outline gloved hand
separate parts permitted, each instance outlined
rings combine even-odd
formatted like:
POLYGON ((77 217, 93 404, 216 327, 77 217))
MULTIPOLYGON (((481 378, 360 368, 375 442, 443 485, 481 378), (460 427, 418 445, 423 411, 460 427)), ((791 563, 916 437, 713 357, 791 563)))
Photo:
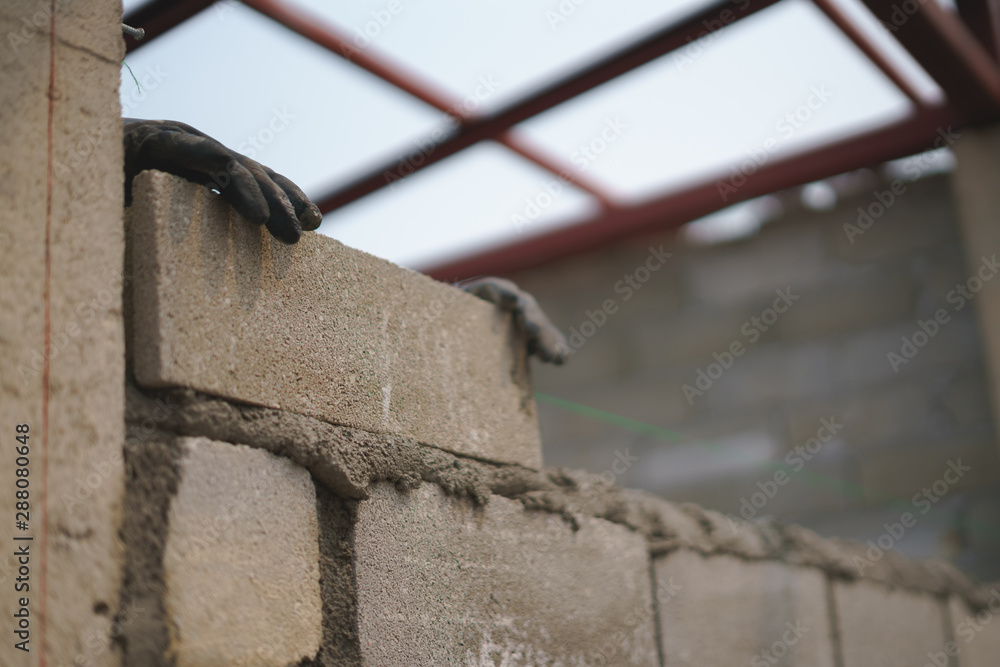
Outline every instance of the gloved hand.
POLYGON ((572 351, 563 335, 550 321, 532 295, 522 290, 509 280, 495 277, 486 277, 461 282, 456 286, 478 297, 495 304, 502 309, 513 314, 517 325, 527 334, 527 345, 529 354, 534 354, 543 361, 559 365, 564 365, 572 351))
POLYGON ((286 244, 298 242, 303 230, 315 230, 320 224, 323 214, 292 181, 249 158, 227 148, 217 141, 186 124, 174 121, 133 119, 124 118, 125 203, 131 205, 131 186, 133 177, 143 170, 154 169, 174 174, 196 183, 216 188, 238 213, 251 223, 265 225, 273 237, 286 244))

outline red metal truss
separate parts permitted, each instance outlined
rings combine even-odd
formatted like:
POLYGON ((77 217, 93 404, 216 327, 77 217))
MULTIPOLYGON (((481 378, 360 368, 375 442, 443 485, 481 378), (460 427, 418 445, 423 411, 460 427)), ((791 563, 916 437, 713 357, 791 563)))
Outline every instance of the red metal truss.
MULTIPOLYGON (((307 13, 275 0, 243 0, 245 4, 302 36, 357 65, 429 105, 449 115, 461 128, 485 121, 481 115, 464 108, 460 100, 455 100, 419 75, 369 48, 361 49, 354 45, 349 37, 336 27, 325 23, 307 13)), ((589 179, 572 165, 564 164, 536 148, 526 139, 510 130, 490 137, 535 164, 561 177, 592 196, 605 208, 613 207, 610 195, 598 184, 589 179)), ((419 169, 433 162, 422 153, 418 156, 411 156, 407 173, 416 165, 419 169)), ((327 196, 316 200, 324 214, 335 207, 326 208, 327 196)), ((391 181, 382 181, 383 186, 391 181)))
POLYGON ((917 106, 923 106, 924 103, 911 84, 886 57, 878 47, 858 29, 844 11, 840 9, 834 0, 813 0, 819 9, 824 12, 831 21, 875 64, 880 68, 893 83, 898 88, 917 106))
POLYGON ((948 107, 931 107, 906 120, 771 163, 765 163, 723 199, 719 183, 731 183, 729 171, 681 191, 669 193, 634 207, 601 213, 579 223, 436 266, 426 273, 440 280, 453 281, 474 276, 506 274, 605 246, 615 240, 678 227, 688 222, 737 203, 787 188, 910 155, 932 147, 944 145, 954 119, 948 107))
POLYGON ((910 0, 904 3, 897 0, 862 0, 866 5, 937 83, 944 91, 949 101, 965 122, 980 123, 995 120, 1000 114, 1000 68, 959 16, 942 8, 935 0, 910 0))
POLYGON ((956 0, 956 6, 963 21, 994 61, 1000 61, 1000 0, 956 0))
MULTIPOLYGON (((390 162, 315 200, 324 213, 334 210, 484 140, 503 140, 503 134, 513 126, 704 36, 775 4, 779 0, 748 0, 738 3, 727 0, 718 0, 710 6, 582 69, 577 72, 490 116, 474 116, 463 119, 456 132, 435 145, 417 148, 401 159, 390 162)), ((429 101, 430 90, 416 81, 400 75, 397 67, 386 67, 384 58, 376 58, 369 49, 359 50, 339 31, 317 21, 314 17, 279 0, 243 0, 246 4, 301 35, 363 67, 424 101, 429 101)), ((440 99, 432 105, 446 104, 440 99)))
MULTIPOLYGON (((635 206, 616 205, 600 185, 534 147, 512 129, 515 125, 702 37, 772 5, 780 0, 720 0, 700 11, 582 69, 487 117, 466 113, 441 89, 369 48, 358 49, 347 34, 280 0, 243 0, 245 4, 456 119, 457 129, 435 144, 417 149, 315 200, 326 213, 482 141, 494 140, 590 193, 601 205, 601 210, 583 222, 438 267, 430 274, 445 279, 512 271, 598 247, 614 239, 677 226, 730 205, 771 192, 918 152, 929 146, 939 131, 951 125, 992 120, 1000 117, 1000 71, 995 60, 1000 21, 996 0, 956 0, 963 16, 976 21, 972 30, 933 1, 862 0, 947 93, 948 107, 927 107, 906 79, 830 0, 813 1, 912 101, 916 110, 910 119, 762 166, 730 197, 723 201, 714 178, 635 206)), ((212 4, 206 0, 155 1, 126 16, 126 23, 147 29, 147 39, 142 43, 126 40, 131 51, 212 4)))
POLYGON ((131 52, 139 48, 207 8, 215 4, 215 0, 154 0, 126 14, 123 19, 125 23, 133 27, 142 28, 145 32, 145 37, 141 42, 131 38, 126 38, 126 53, 131 52))

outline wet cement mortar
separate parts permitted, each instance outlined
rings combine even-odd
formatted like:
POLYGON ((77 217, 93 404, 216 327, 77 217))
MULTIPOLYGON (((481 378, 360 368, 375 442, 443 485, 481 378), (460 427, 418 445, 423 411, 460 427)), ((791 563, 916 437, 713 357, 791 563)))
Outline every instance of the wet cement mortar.
MULTIPOLYGON (((775 522, 749 523, 691 504, 672 503, 644 492, 618 488, 587 472, 563 469, 532 470, 515 465, 499 465, 459 456, 397 435, 375 434, 272 408, 237 404, 187 389, 151 391, 128 384, 126 418, 132 430, 198 437, 257 447, 291 459, 309 470, 316 481, 321 520, 321 578, 337 587, 323 586, 324 619, 341 618, 339 624, 325 624, 323 648, 315 660, 302 665, 349 664, 357 648, 351 539, 358 501, 365 500, 370 484, 387 481, 406 491, 425 483, 436 484, 447 493, 483 505, 495 494, 517 500, 528 510, 557 514, 575 528, 583 517, 595 517, 622 525, 646 537, 653 558, 685 548, 705 555, 728 554, 747 560, 773 560, 796 566, 819 568, 833 580, 860 580, 945 597, 956 594, 976 609, 985 608, 990 592, 946 561, 912 561, 890 551, 859 573, 856 558, 866 558, 868 546, 855 541, 821 537, 807 528, 775 522), (343 618, 355 619, 345 626, 343 618)), ((125 523, 132 535, 125 534, 131 560, 139 555, 134 544, 145 548, 137 566, 130 566, 124 593, 129 593, 128 577, 150 577, 146 592, 154 596, 162 585, 162 539, 140 534, 151 531, 166 535, 164 493, 175 493, 177 480, 170 477, 153 486, 132 483, 125 523)), ((157 465, 176 471, 176 449, 146 435, 160 450, 157 465)), ((165 626, 162 621, 148 649, 160 648, 165 626)), ((133 453, 129 459, 144 460, 133 453)))

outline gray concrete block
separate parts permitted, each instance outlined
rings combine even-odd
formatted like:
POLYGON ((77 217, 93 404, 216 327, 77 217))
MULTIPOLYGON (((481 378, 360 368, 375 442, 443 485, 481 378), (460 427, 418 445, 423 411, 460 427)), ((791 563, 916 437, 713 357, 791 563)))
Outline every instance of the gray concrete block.
POLYGON ((861 263, 908 255, 920 249, 936 246, 956 239, 958 230, 956 209, 952 202, 948 177, 941 175, 902 184, 906 188, 880 216, 874 218, 867 230, 851 239, 843 225, 857 225, 860 214, 858 208, 878 210, 879 203, 874 191, 885 192, 891 184, 884 182, 874 190, 844 202, 842 215, 827 227, 828 245, 835 255, 847 261, 861 263))
POLYGON ((840 334, 917 317, 916 305, 918 286, 904 267, 891 267, 887 269, 866 271, 855 277, 828 282, 815 288, 800 291, 801 297, 786 313, 780 315, 774 325, 776 335, 786 340, 799 340, 840 334))
POLYGON ((384 483, 375 487, 369 500, 360 503, 354 531, 359 638, 366 664, 385 666, 483 664, 658 665, 648 554, 644 538, 626 528, 599 519, 581 518, 578 531, 557 514, 525 511, 519 503, 495 495, 485 507, 475 508, 469 501, 447 497, 438 487, 426 484, 407 494, 384 483))
POLYGON ((920 329, 916 317, 912 321, 893 324, 857 333, 830 346, 833 374, 831 383, 841 387, 856 388, 898 378, 905 380, 917 377, 926 378, 928 371, 943 379, 957 366, 982 363, 982 344, 973 314, 968 307, 958 313, 951 313, 951 318, 932 339, 905 363, 898 363, 895 371, 888 356, 891 351, 899 355, 903 345, 902 337, 909 339, 920 329))
MULTIPOLYGON (((118 535, 123 487, 121 449, 124 436, 124 345, 121 307, 122 225, 122 146, 118 86, 121 64, 93 56, 120 48, 120 34, 110 42, 115 23, 120 23, 120 3, 103 0, 87 3, 86 13, 111 22, 91 33, 78 13, 57 6, 54 41, 50 33, 50 4, 15 0, 0 7, 0 127, 0 205, 3 221, 0 225, 0 304, 1 422, 14 445, 15 424, 29 425, 29 529, 19 536, 32 536, 30 591, 24 591, 31 612, 29 653, 14 649, 14 635, 0 645, 0 664, 19 667, 43 660, 50 664, 117 665, 120 655, 114 642, 123 552, 118 535), (58 166, 86 138, 86 169, 64 170, 58 166), (84 49, 67 47, 63 38, 70 33, 80 33, 84 49), (91 136, 90 127, 106 123, 112 130, 91 136), (81 499, 73 493, 82 486, 86 493, 81 499)), ((0 614, 10 620, 21 605, 12 587, 17 565, 13 546, 5 547, 0 559, 0 584, 11 594, 0 596, 0 614)), ((11 490, 0 498, 0 519, 13 528, 15 519, 15 450, 9 446, 0 467, 0 487, 11 490)))
POLYGON ((667 603, 661 602, 659 612, 664 662, 670 665, 797 665, 813 667, 834 667, 834 643, 826 598, 826 579, 818 569, 796 567, 776 562, 754 562, 727 555, 706 557, 692 551, 680 550, 655 560, 654 571, 657 583, 671 582, 678 591, 667 603))
POLYGON ((743 242, 722 245, 703 250, 683 264, 690 300, 696 303, 730 306, 736 306, 756 299, 769 297, 775 289, 793 288, 795 293, 826 281, 831 270, 821 231, 817 225, 780 223, 764 228, 758 237, 743 242))
MULTIPOLYGON (((538 392, 555 395, 553 401, 543 397, 539 402, 540 419, 545 447, 558 440, 577 442, 604 442, 613 458, 614 449, 639 432, 624 427, 620 420, 606 418, 607 413, 653 427, 668 427, 682 421, 693 410, 682 394, 674 388, 681 382, 679 374, 655 373, 616 378, 549 392, 539 386, 538 392)), ((549 466, 559 464, 547 459, 549 466)))
POLYGON ((146 172, 135 180, 135 202, 128 212, 133 327, 130 348, 139 384, 152 387, 185 386, 234 400, 280 408, 377 433, 399 434, 460 454, 536 468, 541 464, 539 434, 524 348, 507 315, 469 294, 310 232, 295 246, 278 245, 262 230, 248 225, 206 189, 158 172, 146 172))
POLYGON ((212 441, 204 438, 182 438, 181 479, 169 511, 169 529, 164 552, 165 605, 171 630, 171 651, 179 667, 211 667, 219 665, 286 666, 317 653, 321 637, 318 525, 315 490, 308 472, 285 459, 255 448, 212 441))
POLYGON ((925 494, 913 505, 919 509, 925 505, 936 504, 939 498, 964 490, 997 483, 1000 479, 1000 461, 992 435, 976 437, 955 438, 945 447, 921 447, 919 442, 914 445, 869 453, 861 459, 860 470, 866 498, 873 504, 881 504, 892 501, 909 501, 916 494, 925 494), (968 469, 958 473, 952 467, 952 462, 968 469))
MULTIPOLYGON (((834 419, 844 427, 837 433, 838 443, 856 450, 908 439, 953 435, 957 424, 952 414, 972 415, 980 401, 966 391, 964 385, 955 385, 961 392, 953 401, 957 401, 954 412, 950 412, 946 406, 953 383, 935 382, 917 383, 902 378, 892 382, 882 383, 867 390, 842 392, 832 397, 794 403, 782 409, 783 419, 788 426, 788 444, 790 450, 802 446, 816 436, 822 420, 834 419)), ((836 447, 831 440, 815 455, 821 459, 836 447)))
MULTIPOLYGON (((952 184, 959 215, 962 240, 966 256, 966 277, 975 274, 980 266, 982 257, 991 257, 1000 251, 1000 233, 997 229, 996 214, 1000 194, 994 185, 996 174, 1000 173, 1000 163, 997 158, 997 147, 1000 143, 1000 132, 995 124, 990 127, 963 129, 963 136, 954 147, 957 162, 952 184)), ((1000 281, 991 280, 982 283, 982 288, 975 298, 974 305, 986 352, 986 363, 989 373, 994 417, 1000 425, 1000 352, 997 341, 1000 336, 1000 281)))
POLYGON ((981 609, 973 609, 964 601, 957 597, 950 598, 948 605, 952 634, 951 640, 955 645, 955 653, 959 657, 949 656, 952 661, 946 664, 959 664, 963 667, 991 667, 996 664, 1000 651, 1000 588, 994 586, 989 592, 987 606, 981 609))
MULTIPOLYGON (((766 344, 752 347, 742 356, 735 359, 730 367, 721 373, 701 396, 693 395, 693 403, 722 415, 737 408, 772 406, 806 398, 821 396, 828 392, 836 371, 835 357, 828 346, 817 341, 793 345, 766 344)), ((697 370, 688 374, 687 384, 697 388, 697 370)))
POLYGON ((893 590, 865 581, 848 583, 835 581, 833 585, 833 601, 838 623, 844 667, 909 667, 927 664, 929 656, 944 650, 947 639, 944 633, 944 621, 941 602, 934 596, 902 590, 893 590))
POLYGON ((726 354, 736 341, 751 349, 762 343, 763 338, 751 347, 748 340, 741 332, 741 328, 752 316, 760 314, 760 308, 755 309, 756 304, 741 303, 728 308, 695 307, 683 310, 678 313, 659 314, 655 311, 643 313, 635 318, 629 341, 645 367, 702 364, 714 361, 713 354, 726 354))

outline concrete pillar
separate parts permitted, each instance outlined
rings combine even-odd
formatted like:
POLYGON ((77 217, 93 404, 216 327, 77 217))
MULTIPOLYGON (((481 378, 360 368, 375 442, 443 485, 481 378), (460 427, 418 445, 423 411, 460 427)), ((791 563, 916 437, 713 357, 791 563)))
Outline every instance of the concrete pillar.
POLYGON ((965 128, 953 148, 957 158, 957 164, 953 177, 953 185, 963 238, 970 290, 976 288, 981 280, 982 287, 972 299, 981 331, 991 385, 994 420, 1000 433, 1000 279, 993 279, 993 267, 994 255, 1000 257, 1000 125, 984 128, 965 128))
POLYGON ((52 665, 117 665, 120 659, 111 639, 121 583, 121 549, 117 535, 123 483, 122 446, 124 427, 124 341, 121 303, 123 254, 122 144, 118 87, 124 48, 120 30, 121 0, 9 0, 0 4, 0 221, 0 509, 0 664, 12 667, 52 665), (14 647, 21 597, 27 602, 27 653, 14 647), (27 477, 17 475, 17 426, 27 430, 27 477), (26 529, 16 528, 16 502, 28 502, 26 529), (27 498, 15 498, 17 480, 27 480, 27 498), (20 565, 13 557, 16 548, 26 548, 29 554, 20 565), (19 575, 29 587, 15 592, 19 575))

